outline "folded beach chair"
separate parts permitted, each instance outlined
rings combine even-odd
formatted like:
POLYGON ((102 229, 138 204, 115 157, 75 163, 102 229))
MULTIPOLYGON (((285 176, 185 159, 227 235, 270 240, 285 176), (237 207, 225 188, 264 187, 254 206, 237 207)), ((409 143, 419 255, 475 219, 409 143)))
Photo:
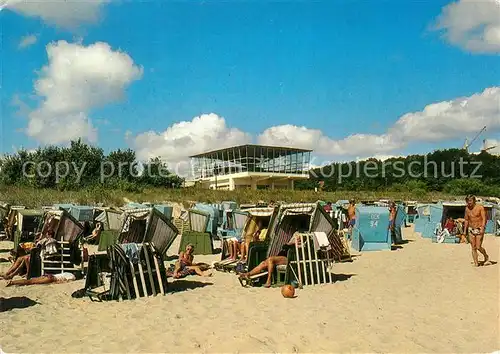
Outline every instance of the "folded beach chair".
POLYGON ((333 265, 333 259, 330 259, 331 246, 325 233, 321 232, 313 233, 297 233, 293 236, 298 238, 298 244, 287 252, 288 263, 285 270, 285 284, 290 284, 292 280, 297 281, 299 288, 310 285, 315 285, 334 282, 334 277, 330 270, 333 265))
POLYGON ((145 243, 141 244, 129 243, 130 244, 113 245, 108 248, 107 253, 107 257, 100 256, 89 259, 89 271, 87 275, 86 283, 85 287, 86 293, 91 299, 106 300, 129 300, 144 297, 161 295, 165 295, 168 289, 167 274, 164 264, 163 255, 157 252, 157 247, 152 243, 145 243), (97 286, 101 286, 106 283, 100 276, 104 268, 111 274, 109 288, 101 292, 94 291, 97 286), (107 260, 109 267, 104 266, 107 260))

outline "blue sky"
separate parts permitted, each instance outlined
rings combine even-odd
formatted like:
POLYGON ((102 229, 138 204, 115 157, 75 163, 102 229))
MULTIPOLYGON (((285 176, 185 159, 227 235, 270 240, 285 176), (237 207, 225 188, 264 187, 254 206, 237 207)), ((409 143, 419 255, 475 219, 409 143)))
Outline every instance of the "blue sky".
MULTIPOLYGON (((93 8, 100 18, 93 22, 76 16, 73 24, 60 23, 58 10, 27 9, 13 2, 0 12, 3 37, 2 43, 1 152, 11 152, 22 146, 29 149, 52 142, 46 135, 64 136, 70 129, 69 139, 74 137, 81 125, 67 127, 72 115, 58 112, 60 129, 25 132, 32 113, 46 97, 35 97, 34 84, 42 67, 49 64, 46 45, 62 40, 80 48, 87 48, 97 42, 107 43, 112 50, 125 52, 142 73, 121 86, 122 97, 95 105, 91 102, 79 103, 76 114, 83 110, 97 133, 93 142, 107 150, 126 147, 137 149, 141 156, 161 155, 175 162, 198 149, 211 149, 246 140, 281 145, 301 145, 312 148, 325 158, 337 159, 374 155, 398 155, 423 152, 438 148, 461 146, 466 136, 472 137, 485 124, 489 128, 473 148, 479 151, 483 138, 498 140, 500 127, 500 90, 483 96, 484 89, 500 87, 500 38, 484 40, 480 48, 469 46, 471 33, 465 33, 457 16, 468 1, 462 0, 441 21, 443 31, 431 30, 450 1, 296 1, 250 1, 233 3, 218 1, 178 1, 118 2, 93 8), (430 104, 461 99, 472 102, 473 110, 440 107, 439 113, 416 114, 430 104), (402 115, 412 114, 412 129, 399 125, 397 132, 388 133, 402 115), (31 34, 36 42, 19 49, 20 41, 31 34), (203 119, 193 123, 192 118, 211 114, 216 115, 214 119, 203 119), (444 132, 439 137, 427 138, 436 130, 444 132), (31 107, 19 109, 19 100, 31 107), (177 124, 182 121, 189 123, 184 129, 177 124)), ((500 23, 478 14, 475 19, 477 26, 499 28, 500 23)), ((85 85, 85 74, 97 80, 96 73, 107 75, 97 61, 94 69, 86 67, 81 79, 85 85)), ((64 98, 79 100, 78 93, 64 98)), ((64 145, 64 137, 52 141, 64 145)), ((90 90, 101 87, 97 82, 90 90)))

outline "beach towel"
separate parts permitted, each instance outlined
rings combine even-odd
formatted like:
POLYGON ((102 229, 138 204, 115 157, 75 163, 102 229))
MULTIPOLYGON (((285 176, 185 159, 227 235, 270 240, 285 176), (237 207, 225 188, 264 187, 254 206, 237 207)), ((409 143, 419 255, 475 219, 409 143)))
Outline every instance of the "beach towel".
POLYGON ((137 244, 135 243, 129 243, 125 244, 122 244, 121 246, 127 257, 133 264, 137 264, 139 261, 139 248, 137 244))
POLYGON ((437 236, 437 242, 439 243, 443 243, 445 239, 450 237, 450 234, 448 230, 447 229, 443 229, 437 236))
POLYGON ((329 241, 325 232, 313 232, 313 238, 315 253, 323 248, 327 250, 331 250, 331 246, 329 241))
POLYGON ((58 244, 56 240, 52 238, 48 237, 41 240, 37 244, 41 246, 41 258, 43 258, 54 255, 58 254, 57 247, 58 244))

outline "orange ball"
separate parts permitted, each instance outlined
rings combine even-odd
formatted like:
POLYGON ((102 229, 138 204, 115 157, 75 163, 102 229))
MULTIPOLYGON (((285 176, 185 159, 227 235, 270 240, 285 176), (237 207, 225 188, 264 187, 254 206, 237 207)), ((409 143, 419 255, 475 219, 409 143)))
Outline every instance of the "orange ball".
POLYGON ((295 288, 291 285, 285 285, 281 287, 281 293, 283 297, 288 298, 293 298, 295 294, 295 288))

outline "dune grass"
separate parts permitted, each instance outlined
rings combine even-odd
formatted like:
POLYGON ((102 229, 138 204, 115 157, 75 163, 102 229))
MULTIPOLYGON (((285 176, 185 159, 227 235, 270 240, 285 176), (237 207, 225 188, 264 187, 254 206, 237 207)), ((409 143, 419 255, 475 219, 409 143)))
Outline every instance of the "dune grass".
POLYGON ((452 200, 460 197, 438 193, 431 193, 389 192, 380 191, 372 192, 351 192, 347 191, 327 192, 275 190, 257 190, 217 191, 194 188, 172 189, 147 189, 140 193, 134 193, 100 188, 88 189, 77 191, 62 191, 51 189, 34 189, 23 187, 0 186, 0 201, 15 205, 22 205, 28 207, 35 208, 56 203, 73 203, 83 205, 94 205, 99 203, 118 206, 123 205, 125 200, 128 200, 141 203, 146 202, 158 203, 163 202, 176 202, 186 204, 193 202, 220 202, 226 200, 235 201, 239 203, 254 203, 259 201, 310 202, 321 200, 334 202, 341 199, 372 200, 384 199, 399 200, 412 200, 429 201, 443 199, 452 200))

